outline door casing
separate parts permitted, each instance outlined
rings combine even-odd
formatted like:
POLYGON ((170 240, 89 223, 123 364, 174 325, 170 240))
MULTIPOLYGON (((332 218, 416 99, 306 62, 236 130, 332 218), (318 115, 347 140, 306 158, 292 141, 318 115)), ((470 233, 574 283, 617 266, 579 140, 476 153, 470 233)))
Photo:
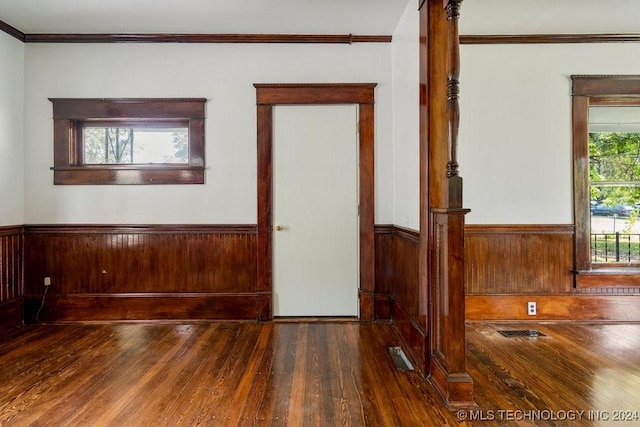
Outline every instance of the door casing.
POLYGON ((257 185, 258 195, 257 254, 258 320, 271 320, 273 316, 273 253, 272 249, 273 209, 273 106, 281 105, 357 104, 359 129, 358 139, 359 175, 359 209, 360 213, 359 232, 360 261, 359 306, 360 320, 367 321, 374 320, 375 251, 374 238, 374 90, 377 83, 346 84, 255 84, 257 107, 257 185))

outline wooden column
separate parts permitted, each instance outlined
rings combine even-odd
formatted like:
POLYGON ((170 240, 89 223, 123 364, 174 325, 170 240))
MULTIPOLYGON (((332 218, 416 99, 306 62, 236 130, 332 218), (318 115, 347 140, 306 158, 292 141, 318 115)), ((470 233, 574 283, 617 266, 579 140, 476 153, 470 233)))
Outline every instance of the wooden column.
POLYGON ((462 179, 458 173, 457 151, 459 119, 459 56, 458 19, 461 0, 425 0, 420 3, 420 51, 421 107, 420 122, 421 220, 419 280, 421 298, 420 313, 426 312, 427 317, 421 320, 428 334, 428 342, 424 345, 428 356, 428 375, 435 388, 449 407, 473 405, 473 381, 466 372, 465 359, 464 238, 464 218, 468 210, 462 208, 462 179))

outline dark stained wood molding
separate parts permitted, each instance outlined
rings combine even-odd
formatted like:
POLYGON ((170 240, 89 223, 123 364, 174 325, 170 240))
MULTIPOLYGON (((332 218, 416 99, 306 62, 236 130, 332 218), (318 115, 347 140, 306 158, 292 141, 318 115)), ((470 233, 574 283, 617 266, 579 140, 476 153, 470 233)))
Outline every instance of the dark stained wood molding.
POLYGON ((637 264, 619 265, 592 264, 591 257, 590 213, 588 202, 590 200, 588 131, 589 115, 589 107, 593 105, 640 105, 640 75, 572 75, 572 145, 573 167, 573 200, 575 231, 575 265, 573 270, 579 273, 575 276, 575 287, 580 288, 596 288, 609 287, 616 288, 640 285, 640 272, 637 264))
POLYGON ((48 98, 53 105, 53 119, 64 119, 83 120, 100 118, 105 119, 130 118, 159 119, 173 118, 188 119, 204 119, 206 98, 48 98))
POLYGON ((622 288, 628 287, 635 288, 640 287, 640 271, 637 267, 633 268, 626 268, 614 267, 612 268, 594 268, 590 270, 579 270, 576 275, 576 287, 581 288, 604 288, 609 287, 614 288, 618 291, 622 288))
POLYGON ((5 22, 1 20, 0 21, 0 31, 4 32, 9 35, 23 42, 25 42, 26 36, 24 33, 12 26, 5 22))
POLYGON ((556 295, 540 294, 538 295, 467 295, 466 300, 466 320, 471 321, 593 321, 636 322, 640 321, 640 294, 614 295, 578 295, 572 294, 556 295), (537 316, 528 316, 526 308, 529 301, 537 302, 537 316))
MULTIPOLYGON (((437 75, 435 68, 438 63, 444 62, 446 58, 444 53, 436 53, 437 45, 434 41, 434 36, 430 31, 430 14, 431 2, 424 1, 420 4, 419 15, 419 140, 419 227, 418 262, 418 282, 412 290, 417 297, 417 306, 414 319, 412 324, 421 332, 422 340, 419 350, 415 357, 422 362, 424 375, 428 376, 429 338, 427 334, 429 326, 429 278, 431 265, 429 257, 430 245, 429 239, 431 223, 429 211, 431 202, 431 178, 429 173, 430 167, 430 151, 431 113, 432 107, 430 98, 432 89, 431 76, 437 75)), ((405 337, 400 328, 399 330, 405 340, 410 340, 411 336, 405 337)))
POLYGON ((618 34, 613 33, 609 34, 528 34, 506 35, 460 35, 460 44, 467 45, 476 45, 483 44, 487 45, 504 44, 565 44, 588 43, 610 43, 633 42, 640 42, 640 34, 618 34))
POLYGON ((271 293, 273 289, 272 266, 272 232, 273 172, 272 158, 273 142, 273 106, 281 104, 290 105, 333 104, 359 104, 359 176, 360 234, 360 285, 359 289, 360 309, 360 319, 366 321, 374 320, 375 264, 374 219, 374 133, 374 91, 376 83, 354 84, 255 84, 257 108, 257 138, 258 222, 257 251, 258 291, 271 293))
POLYGON ((149 167, 145 166, 134 168, 108 167, 55 167, 49 167, 54 173, 53 185, 180 185, 203 184, 205 180, 205 167, 149 167))
POLYGON ((473 405, 473 381, 466 371, 465 359, 464 238, 464 217, 469 210, 462 208, 462 179, 458 173, 457 150, 460 113, 458 100, 460 64, 458 26, 461 0, 428 0, 427 6, 420 9, 420 177, 420 247, 419 282, 420 295, 418 324, 426 330, 429 339, 428 369, 430 381, 449 408, 473 405))
POLYGON ((572 94, 575 98, 577 96, 596 97, 611 97, 628 96, 637 97, 636 102, 640 102, 640 75, 571 75, 572 85, 572 94))
POLYGON ((111 98, 49 98, 53 105, 54 139, 54 152, 53 179, 54 185, 118 185, 205 184, 205 108, 206 98, 111 98), (159 121, 178 122, 178 126, 188 128, 188 163, 179 165, 173 164, 107 164, 93 165, 84 163, 84 149, 82 141, 83 127, 88 121, 97 120, 107 126, 123 125, 131 123, 134 119, 139 121, 140 126, 153 126, 153 122, 159 121))
POLYGON ((376 83, 336 84, 304 84, 253 84, 257 90, 256 95, 256 101, 257 105, 274 105, 278 104, 289 105, 316 104, 339 104, 343 103, 358 104, 374 104, 374 89, 377 85, 376 83))
POLYGON ((181 43, 236 44, 240 43, 249 44, 344 44, 367 43, 389 43, 393 40, 391 35, 369 35, 335 34, 322 35, 318 34, 156 34, 146 34, 142 33, 126 34, 44 34, 37 33, 30 34, 22 34, 22 40, 27 43, 181 43))
MULTIPOLYGON (((39 316, 39 321, 71 322, 84 321, 111 321, 190 320, 257 320, 258 306, 258 296, 253 293, 240 294, 182 293, 159 294, 147 293, 129 293, 115 294, 47 294, 44 307, 39 316)), ((25 323, 32 323, 36 321, 35 316, 42 299, 42 295, 26 295, 25 300, 25 323)))
POLYGON ((375 224, 374 229, 374 231, 376 235, 383 234, 393 234, 394 230, 396 226, 391 224, 375 224))
POLYGON ((392 231, 394 235, 407 240, 414 243, 419 243, 420 236, 420 232, 415 230, 395 225, 394 224, 392 231))
POLYGON ((0 236, 5 236, 21 234, 23 231, 23 226, 21 225, 13 225, 9 226, 0 226, 0 236))
POLYGON ((134 233, 163 234, 186 233, 209 234, 257 234, 257 226, 252 224, 147 224, 143 225, 135 224, 131 225, 121 224, 116 225, 94 224, 48 224, 44 225, 30 224, 26 224, 24 227, 24 233, 49 233, 84 234, 88 233, 95 234, 134 233))

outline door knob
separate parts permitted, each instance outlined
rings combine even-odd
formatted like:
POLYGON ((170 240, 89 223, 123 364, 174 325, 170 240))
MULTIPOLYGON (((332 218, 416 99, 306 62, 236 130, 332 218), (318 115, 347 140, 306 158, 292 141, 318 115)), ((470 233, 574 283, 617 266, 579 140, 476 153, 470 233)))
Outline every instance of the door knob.
POLYGON ((275 229, 277 230, 275 231, 280 231, 284 230, 284 227, 281 225, 276 225, 275 229))

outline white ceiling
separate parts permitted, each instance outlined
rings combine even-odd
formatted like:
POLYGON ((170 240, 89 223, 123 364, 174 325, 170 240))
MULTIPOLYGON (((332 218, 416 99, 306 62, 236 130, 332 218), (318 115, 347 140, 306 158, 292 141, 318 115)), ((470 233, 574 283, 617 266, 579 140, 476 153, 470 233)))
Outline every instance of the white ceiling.
MULTIPOLYGON (((392 35, 397 24, 408 2, 418 5, 418 0, 0 0, 0 19, 26 33, 191 33, 214 34, 228 33, 281 34, 331 34, 392 35)), ((611 33, 640 33, 640 0, 463 0, 461 10, 460 33, 464 35, 479 34, 611 33)))
POLYGON ((180 33, 290 34, 333 34, 388 35, 392 34, 409 0, 0 0, 0 19, 24 33, 180 33))

